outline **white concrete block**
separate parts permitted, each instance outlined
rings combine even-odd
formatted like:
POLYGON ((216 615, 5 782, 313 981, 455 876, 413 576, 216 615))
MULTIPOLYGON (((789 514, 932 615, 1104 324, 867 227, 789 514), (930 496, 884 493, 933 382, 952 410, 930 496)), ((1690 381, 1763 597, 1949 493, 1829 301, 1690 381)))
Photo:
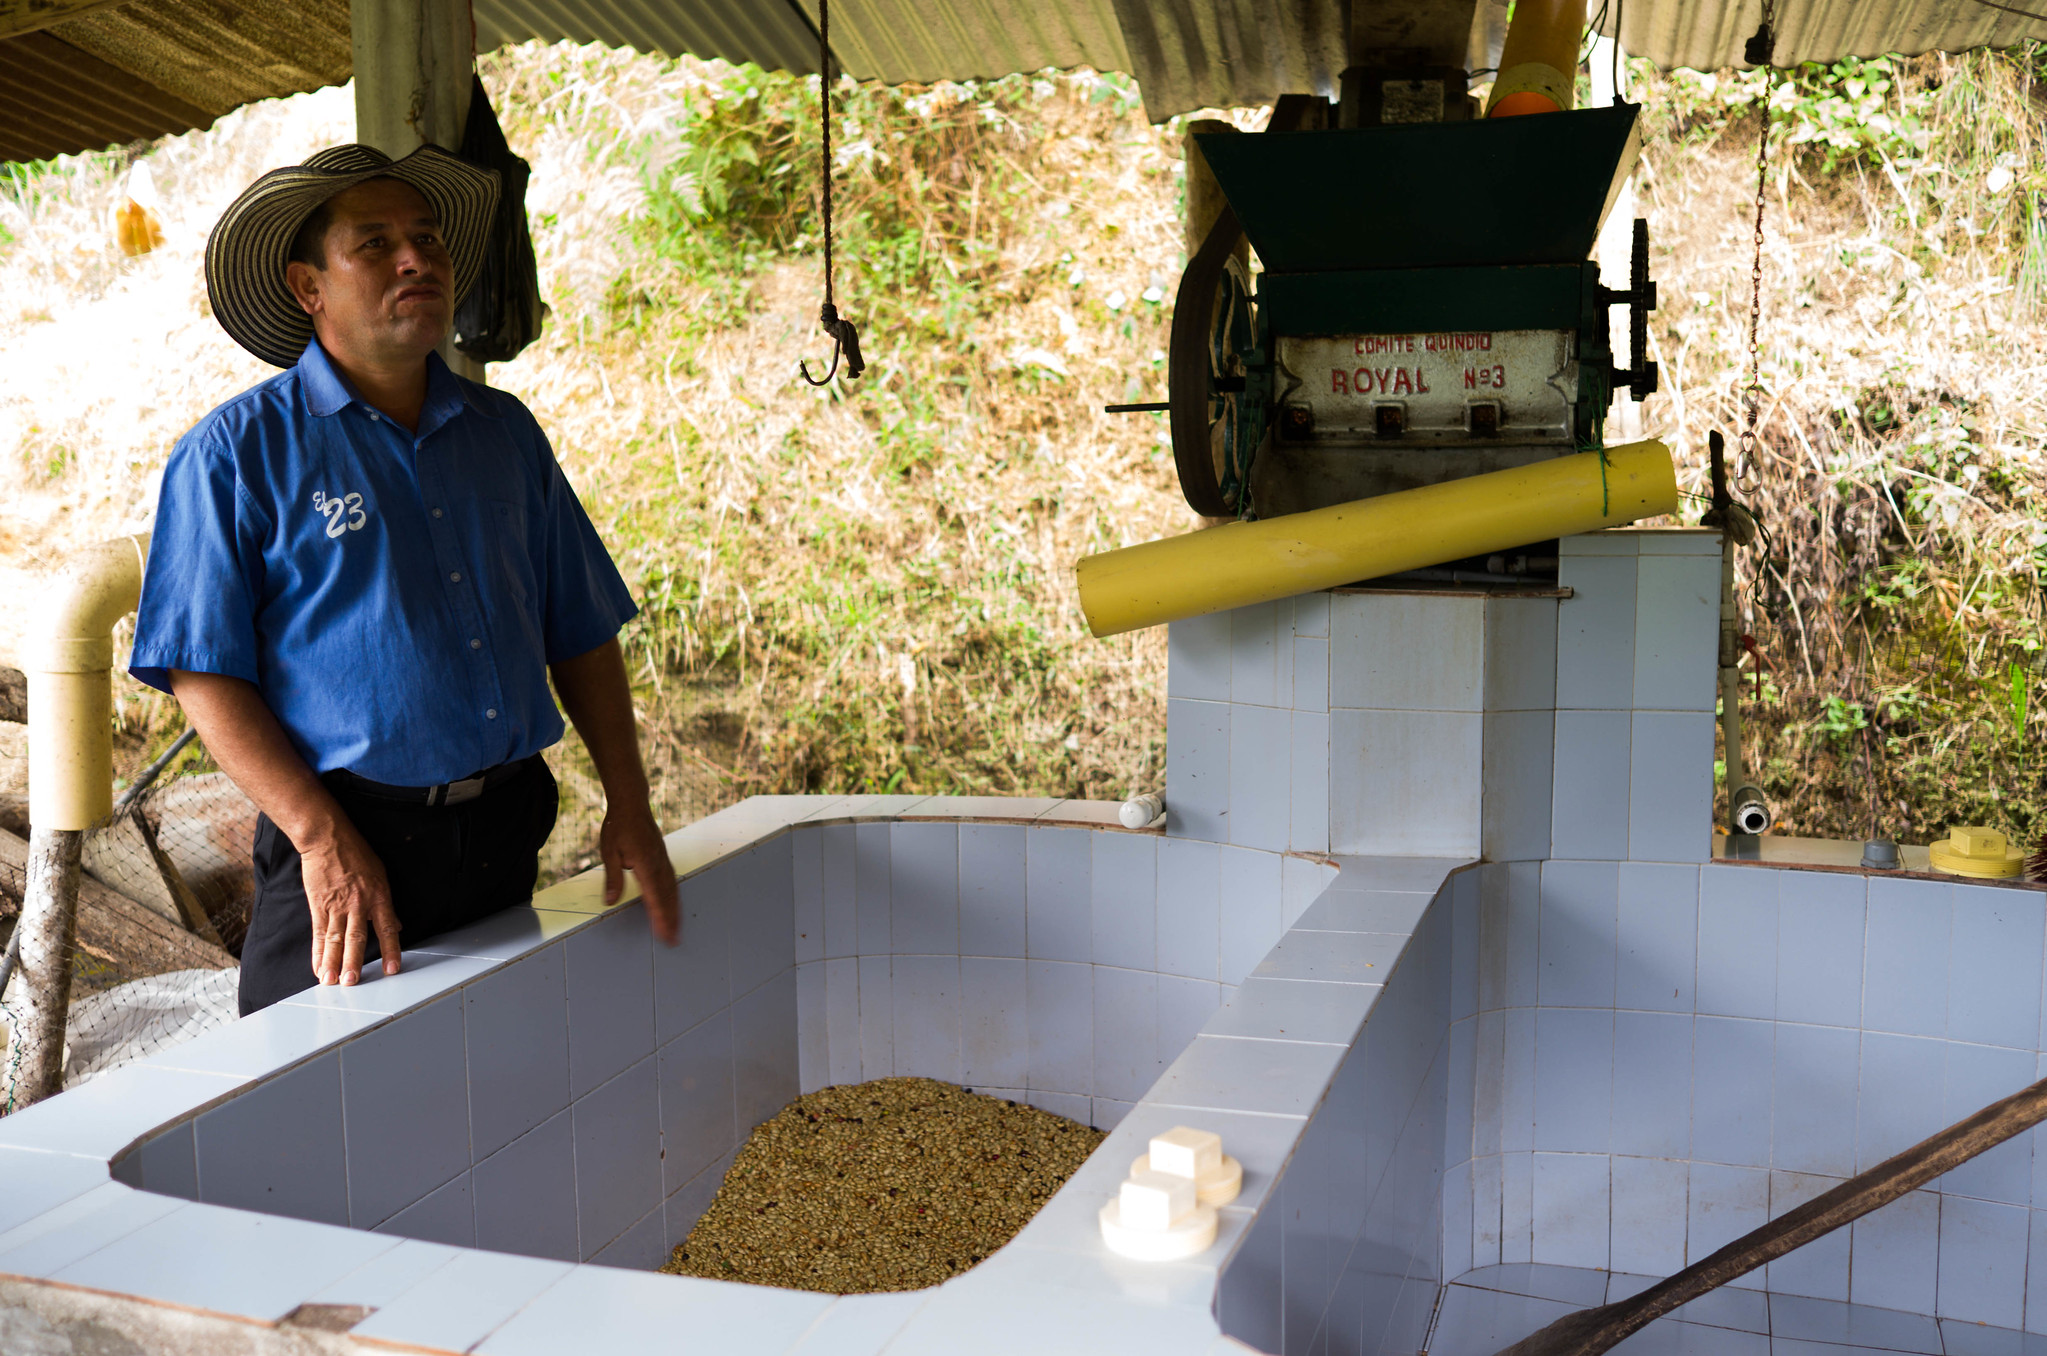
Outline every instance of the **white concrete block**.
POLYGON ((1197 1188, 1193 1178, 1154 1171, 1133 1174, 1122 1183, 1119 1196, 1122 1223, 1127 1229, 1164 1230, 1196 1208, 1197 1188))
POLYGON ((1211 1132, 1180 1126, 1152 1138, 1149 1146, 1152 1171, 1193 1179, 1220 1168, 1222 1158, 1222 1144, 1219 1136, 1211 1132))

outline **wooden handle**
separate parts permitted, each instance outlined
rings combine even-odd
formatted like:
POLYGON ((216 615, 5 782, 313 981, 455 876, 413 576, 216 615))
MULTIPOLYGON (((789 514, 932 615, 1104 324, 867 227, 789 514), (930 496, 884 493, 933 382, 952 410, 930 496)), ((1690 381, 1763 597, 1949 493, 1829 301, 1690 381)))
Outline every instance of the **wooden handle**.
POLYGON ((1680 1306, 1872 1212, 2047 1119, 2047 1080, 2043 1080, 1978 1112, 1767 1223, 1645 1291, 1626 1300, 1569 1314, 1503 1350, 1498 1356, 1599 1356, 1638 1330, 1680 1306))

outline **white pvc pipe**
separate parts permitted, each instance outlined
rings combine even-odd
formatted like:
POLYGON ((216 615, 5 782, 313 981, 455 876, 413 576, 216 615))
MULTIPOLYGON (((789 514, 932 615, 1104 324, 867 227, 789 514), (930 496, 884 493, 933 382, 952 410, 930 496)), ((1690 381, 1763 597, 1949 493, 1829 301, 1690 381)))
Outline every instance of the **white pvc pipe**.
POLYGON ((1145 793, 1126 800, 1119 808, 1119 821, 1125 828, 1138 829, 1147 827, 1162 817, 1166 809, 1162 793, 1145 793))
POLYGON ((85 547, 43 580, 43 592, 35 604, 24 645, 24 665, 29 691, 29 821, 35 829, 82 831, 111 813, 111 678, 114 625, 137 606, 150 534, 140 533, 85 547))

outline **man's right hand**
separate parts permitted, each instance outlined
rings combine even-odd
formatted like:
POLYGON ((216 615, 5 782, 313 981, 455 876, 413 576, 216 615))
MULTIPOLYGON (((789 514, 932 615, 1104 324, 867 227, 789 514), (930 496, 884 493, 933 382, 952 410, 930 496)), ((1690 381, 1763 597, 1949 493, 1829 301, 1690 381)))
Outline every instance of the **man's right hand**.
POLYGON ((401 970, 400 928, 382 863, 358 832, 343 818, 331 834, 299 849, 303 881, 311 917, 312 942, 311 965, 320 985, 352 985, 358 983, 372 931, 379 942, 385 975, 396 974, 401 970))
POLYGON ((387 975, 400 971, 399 927, 382 863, 299 754, 252 683, 223 675, 173 669, 170 679, 175 695, 217 765, 272 820, 298 850, 312 924, 311 968, 322 985, 358 983, 370 935, 378 937, 387 975))

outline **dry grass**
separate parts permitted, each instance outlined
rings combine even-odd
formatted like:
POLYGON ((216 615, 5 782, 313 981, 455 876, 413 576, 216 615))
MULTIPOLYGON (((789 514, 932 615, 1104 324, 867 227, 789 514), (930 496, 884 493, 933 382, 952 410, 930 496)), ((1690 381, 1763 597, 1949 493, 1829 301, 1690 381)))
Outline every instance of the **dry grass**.
POLYGON ((543 341, 495 377, 540 413, 647 613, 628 631, 668 820, 686 820, 751 791, 881 790, 1118 796, 1163 779, 1163 636, 1089 640, 1072 593, 1071 562, 1087 551, 1186 529, 1193 520, 1176 495, 1158 420, 1102 416, 1099 405, 1163 387, 1164 293, 1178 273, 1177 139, 1111 99, 1093 76, 863 95, 842 128, 839 303, 864 329, 868 376, 818 391, 795 380, 796 359, 823 360, 812 318, 822 290, 813 200, 815 87, 790 79, 586 49, 524 49, 498 59, 488 77, 545 190, 534 206, 556 320, 543 341), (586 185, 599 184, 605 208, 589 210, 586 185))
MULTIPOLYGON (((1772 666, 1747 714, 1761 730, 1761 779, 1780 809, 1780 831, 1857 838, 1874 831, 1923 842, 1954 822, 1984 822, 2030 837, 2047 825, 2031 748, 2039 724, 2040 551, 2047 541, 2037 495, 2047 477, 2047 411, 2042 405, 2040 120, 2031 54, 1985 53, 1808 70, 1776 87, 1768 181, 1761 342, 1760 445, 1746 499, 1762 510, 1770 540, 1741 564, 1747 621, 1772 666)), ((1655 234, 1663 307, 1653 334, 1666 385, 1647 412, 1674 435, 1689 492, 1704 494, 1707 431, 1739 432, 1750 287, 1758 77, 1678 75, 1641 87, 1655 122, 1641 180, 1655 234)))

